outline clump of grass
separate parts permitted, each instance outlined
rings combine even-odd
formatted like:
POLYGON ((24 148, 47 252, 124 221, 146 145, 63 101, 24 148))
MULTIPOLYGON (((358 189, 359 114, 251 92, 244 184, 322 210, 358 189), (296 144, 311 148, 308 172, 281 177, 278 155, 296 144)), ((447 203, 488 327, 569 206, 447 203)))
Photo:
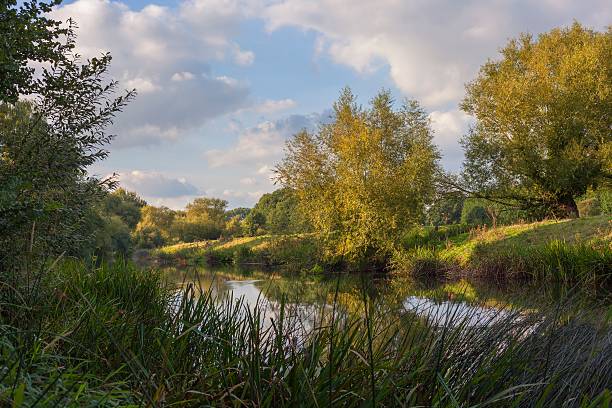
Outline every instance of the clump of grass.
POLYGON ((571 245, 564 241, 554 240, 543 245, 531 246, 507 246, 503 250, 493 251, 487 248, 476 248, 473 258, 472 264, 476 273, 480 275, 513 278, 525 278, 541 280, 551 280, 570 285, 579 283, 586 287, 602 290, 612 288, 612 249, 608 247, 598 248, 586 243, 575 243, 571 245), (480 251, 485 252, 481 256, 480 251))
POLYGON ((396 251, 393 255, 391 261, 391 269, 398 272, 406 272, 416 277, 437 276, 444 274, 449 269, 450 265, 443 261, 435 248, 422 246, 418 246, 408 251, 396 251))
POLYGON ((0 404, 8 406, 9 402, 14 407, 32 407, 36 406, 47 407, 55 406, 68 407, 131 406, 136 406, 142 398, 121 379, 123 374, 121 369, 102 377, 87 372, 85 368, 87 362, 74 362, 73 366, 63 355, 54 354, 51 347, 40 339, 33 342, 24 342, 25 334, 15 327, 7 326, 0 326, 0 404))

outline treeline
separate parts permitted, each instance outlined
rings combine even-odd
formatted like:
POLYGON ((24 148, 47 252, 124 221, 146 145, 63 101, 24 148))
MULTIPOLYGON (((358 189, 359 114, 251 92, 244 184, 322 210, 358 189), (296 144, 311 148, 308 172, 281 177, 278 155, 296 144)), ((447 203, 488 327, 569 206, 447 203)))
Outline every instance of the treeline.
POLYGON ((97 209, 94 221, 98 227, 95 236, 95 255, 108 259, 118 256, 129 256, 135 248, 154 248, 172 244, 222 239, 247 236, 290 234, 307 232, 311 230, 306 218, 297 210, 297 199, 291 190, 284 188, 263 195, 253 208, 240 208, 228 209, 228 202, 222 199, 205 197, 197 198, 188 204, 184 210, 173 210, 163 206, 158 207, 149 205, 135 193, 119 188, 106 194, 97 209))

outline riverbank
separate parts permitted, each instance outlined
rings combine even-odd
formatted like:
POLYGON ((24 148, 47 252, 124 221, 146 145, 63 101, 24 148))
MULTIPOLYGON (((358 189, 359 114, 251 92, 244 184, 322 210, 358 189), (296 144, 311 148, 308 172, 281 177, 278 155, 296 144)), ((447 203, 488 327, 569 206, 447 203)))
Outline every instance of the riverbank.
POLYGON ((395 270, 418 275, 442 275, 453 276, 468 275, 499 280, 508 279, 521 279, 542 281, 553 280, 570 285, 579 284, 600 291, 608 291, 612 285, 612 218, 607 216, 581 218, 573 220, 545 221, 490 228, 482 227, 448 237, 443 240, 433 240, 421 245, 412 245, 396 253, 392 262, 395 270))
POLYGON ((162 265, 190 266, 203 265, 213 266, 224 265, 256 265, 264 268, 279 267, 294 271, 323 271, 323 265, 328 266, 337 261, 325 257, 321 247, 313 234, 296 234, 276 236, 267 235, 252 237, 242 237, 229 240, 215 240, 167 246, 150 251, 149 257, 155 264, 162 265))
MULTIPOLYGON (((608 215, 570 220, 553 220, 496 227, 471 227, 464 225, 418 229, 405 237, 402 247, 395 252, 389 261, 391 271, 399 273, 456 277, 470 275, 484 278, 541 281, 554 280, 568 285, 581 284, 602 292, 612 287, 612 219, 608 215)), ((329 259, 314 235, 304 234, 289 236, 265 236, 237 238, 227 241, 209 241, 163 247, 152 251, 149 256, 160 265, 259 265, 263 267, 281 266, 294 271, 317 272, 330 268, 341 268, 345 266, 337 259, 329 259)))
MULTIPOLYGON (((0 379, 0 402, 21 406, 203 406, 364 406, 457 406, 483 404, 502 406, 604 406, 610 397, 609 385, 612 378, 612 340, 609 324, 603 319, 584 319, 579 313, 561 319, 556 307, 534 311, 515 309, 476 315, 449 311, 450 318, 441 320, 408 310, 391 321, 389 311, 366 291, 354 293, 348 309, 340 295, 318 310, 319 316, 310 327, 294 314, 293 305, 281 301, 272 311, 217 296, 190 283, 177 293, 161 273, 121 263, 95 268, 77 262, 54 265, 37 287, 38 297, 18 297, 14 307, 1 311, 0 362, 5 368, 0 379)), ((22 295, 27 288, 15 287, 22 295)))

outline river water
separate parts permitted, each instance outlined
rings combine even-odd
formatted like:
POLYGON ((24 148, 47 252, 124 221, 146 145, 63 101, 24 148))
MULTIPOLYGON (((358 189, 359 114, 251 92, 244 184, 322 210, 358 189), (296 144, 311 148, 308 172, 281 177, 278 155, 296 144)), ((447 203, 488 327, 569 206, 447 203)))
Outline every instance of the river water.
POLYGON ((317 321, 324 311, 333 307, 343 314, 363 314, 366 304, 374 306, 377 310, 384 309, 388 315, 399 316, 405 313, 412 313, 425 317, 431 324, 446 325, 460 324, 471 326, 488 325, 512 315, 519 315, 547 308, 561 296, 549 285, 530 286, 524 283, 504 284, 497 282, 463 279, 451 280, 415 279, 400 276, 382 275, 359 275, 339 274, 299 275, 253 269, 221 268, 172 268, 165 270, 165 276, 178 290, 190 284, 205 293, 211 292, 218 301, 229 298, 240 299, 249 308, 259 307, 266 321, 277 320, 282 305, 285 311, 298 318, 306 331, 321 323, 317 321))

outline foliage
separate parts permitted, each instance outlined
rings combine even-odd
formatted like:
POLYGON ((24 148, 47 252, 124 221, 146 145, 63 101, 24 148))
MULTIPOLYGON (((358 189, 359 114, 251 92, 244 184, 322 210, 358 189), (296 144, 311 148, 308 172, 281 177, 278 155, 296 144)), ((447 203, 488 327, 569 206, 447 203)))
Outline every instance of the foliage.
POLYGON ((210 221, 215 225, 220 228, 223 226, 226 218, 226 213, 227 201, 221 199, 201 197, 202 198, 197 198, 186 206, 186 218, 195 219, 197 218, 210 221))
POLYGON ((350 90, 345 89, 334 106, 335 117, 332 123, 321 127, 317 133, 299 132, 286 145, 286 156, 277 167, 278 180, 286 187, 291 188, 297 196, 300 209, 308 218, 314 230, 324 239, 331 253, 354 261, 366 258, 384 258, 390 253, 405 231, 421 219, 432 194, 433 177, 437 170, 438 153, 432 142, 432 133, 426 112, 414 101, 406 101, 398 112, 393 110, 393 100, 388 92, 382 92, 372 100, 371 108, 366 110, 358 107, 350 90))
POLYGON ((245 219, 251 210, 250 208, 240 207, 239 207, 232 209, 228 210, 225 212, 225 216, 228 221, 233 218, 236 217, 241 221, 245 219))
POLYGON ((264 213, 258 210, 252 209, 246 217, 241 223, 242 230, 244 231, 246 235, 255 236, 264 235, 266 232, 265 228, 266 224, 266 217, 264 213))
POLYGON ((60 22, 51 19, 47 17, 53 6, 59 4, 62 0, 52 0, 47 2, 34 0, 20 2, 20 8, 15 7, 19 3, 15 0, 4 0, 0 5, 0 32, 2 36, 2 41, 0 45, 0 103, 16 103, 20 95, 36 94, 44 84, 37 80, 35 69, 29 64, 33 61, 40 63, 55 64, 66 61, 67 56, 74 47, 74 43, 70 41, 62 41, 63 37, 72 35, 72 23, 67 27, 62 27, 60 22))
POLYGON ((177 215, 172 224, 171 233, 173 238, 172 241, 187 242, 185 243, 217 239, 221 236, 223 227, 216 222, 206 217, 200 216, 190 216, 188 212, 185 214, 177 211, 177 215))
POLYGON ((589 190, 577 203, 580 216, 596 216, 604 214, 608 215, 612 215, 612 188, 599 188, 596 190, 589 190))
POLYGON ((146 201, 141 198, 135 193, 122 188, 118 188, 104 197, 102 204, 102 211, 107 214, 118 216, 130 229, 134 229, 140 220, 141 216, 140 212, 143 207, 147 205, 146 201))
POLYGON ((242 225, 243 219, 241 219, 241 215, 235 215, 230 218, 227 221, 224 228, 223 235, 227 237, 239 237, 244 235, 244 230, 242 225))
POLYGON ((264 194, 255 206, 248 214, 243 222, 243 226, 249 235, 278 234, 292 234, 306 232, 309 230, 308 224, 305 218, 301 213, 298 207, 297 198, 292 190, 288 188, 282 188, 270 193, 264 194))
POLYGON ((116 215, 101 215, 99 218, 99 224, 96 229, 94 242, 95 248, 93 252, 97 257, 102 259, 111 260, 117 257, 127 258, 132 253, 132 246, 131 231, 128 225, 124 222, 122 218, 116 215))
POLYGON ((461 216, 464 204, 465 198, 462 194, 453 194, 451 195, 445 195, 437 197, 434 201, 432 205, 427 208, 427 223, 431 225, 444 225, 455 224, 461 222, 461 216))
MULTIPOLYGON (((0 210, 1 218, 0 263, 13 262, 19 264, 19 256, 28 252, 35 260, 65 252, 77 254, 91 243, 94 237, 89 215, 110 182, 89 176, 86 169, 90 165, 106 157, 105 145, 113 138, 106 131, 114 117, 133 96, 132 91, 115 99, 113 95, 118 83, 113 81, 106 83, 103 79, 110 63, 111 57, 106 54, 83 63, 77 56, 67 55, 51 67, 43 67, 38 72, 36 92, 27 102, 3 103, 0 107, 0 210)), ((66 35, 66 45, 74 41, 74 35, 70 29, 66 35)))
POLYGON ((497 202, 484 199, 469 198, 465 200, 461 215, 461 222, 470 225, 491 225, 495 227, 499 224, 507 225, 529 219, 529 213, 519 210, 514 206, 501 204, 497 202))
POLYGON ((566 287, 580 285, 583 289, 608 295, 612 289, 612 245, 612 230, 608 217, 602 216, 562 222, 548 221, 491 228, 484 226, 437 241, 424 239, 420 245, 416 245, 417 239, 411 239, 404 249, 395 253, 392 260, 393 267, 400 271, 418 274, 446 274, 455 271, 499 280, 510 279, 528 279, 538 281, 550 281, 559 283, 566 287))
POLYGON ((137 246, 143 248, 151 248, 163 245, 172 242, 172 234, 171 229, 176 216, 174 211, 166 207, 143 206, 141 210, 141 218, 134 231, 134 239, 137 246))
POLYGON ((426 245, 437 245, 451 238, 469 231, 474 227, 468 224, 454 224, 437 227, 416 227, 407 232, 402 241, 403 248, 413 248, 426 245))
POLYGON ((536 39, 526 34, 512 40, 501 50, 502 60, 488 62, 482 66, 476 79, 467 86, 467 93, 461 108, 476 117, 477 123, 463 139, 466 156, 464 164, 464 175, 466 186, 478 186, 478 195, 517 203, 523 208, 561 216, 578 216, 575 199, 585 193, 589 187, 596 187, 610 178, 612 162, 612 141, 610 137, 612 102, 612 72, 609 67, 612 44, 611 27, 605 32, 594 32, 574 23, 570 28, 558 29, 542 34, 536 39))

